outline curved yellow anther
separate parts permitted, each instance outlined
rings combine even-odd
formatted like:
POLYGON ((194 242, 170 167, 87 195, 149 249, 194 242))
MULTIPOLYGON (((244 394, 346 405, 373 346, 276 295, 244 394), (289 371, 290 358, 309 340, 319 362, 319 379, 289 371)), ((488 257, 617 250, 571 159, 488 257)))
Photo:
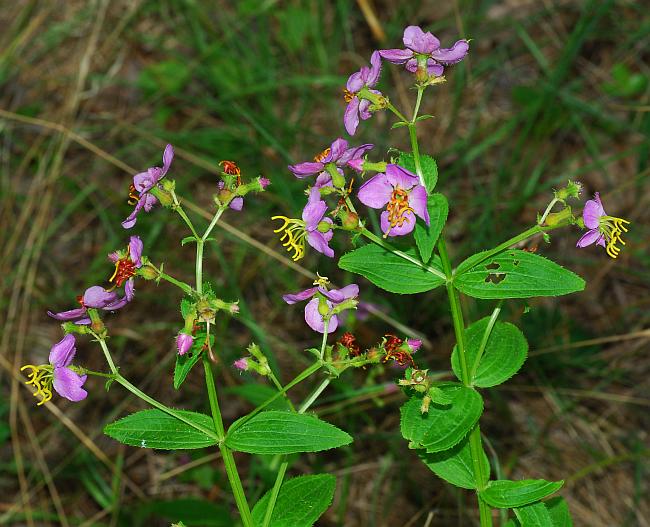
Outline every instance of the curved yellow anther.
POLYGON ((25 384, 34 386, 36 391, 32 394, 36 397, 40 397, 41 400, 38 404, 39 406, 52 399, 52 393, 51 389, 52 377, 51 372, 42 368, 41 367, 29 364, 21 367, 20 371, 23 371, 28 368, 32 371, 27 373, 29 379, 25 384))

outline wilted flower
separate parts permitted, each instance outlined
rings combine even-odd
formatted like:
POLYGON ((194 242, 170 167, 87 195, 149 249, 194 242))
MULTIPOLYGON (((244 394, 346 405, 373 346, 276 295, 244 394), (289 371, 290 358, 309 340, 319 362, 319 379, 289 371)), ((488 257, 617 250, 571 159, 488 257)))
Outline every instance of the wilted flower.
POLYGON ((629 230, 624 226, 630 222, 620 218, 607 215, 604 209, 598 192, 596 192, 593 200, 588 200, 585 204, 583 211, 583 219, 585 227, 589 229, 577 242, 577 247, 583 248, 595 243, 606 248, 607 254, 616 259, 621 250, 616 245, 619 241, 623 246, 625 243, 620 236, 629 230))
MULTIPOLYGON (((320 278, 313 283, 317 286, 305 290, 295 294, 287 294, 282 297, 287 304, 292 304, 310 299, 305 308, 305 321, 313 330, 320 333, 324 333, 325 329, 325 317, 335 308, 339 306, 349 306, 342 309, 346 309, 354 307, 359 293, 359 288, 357 284, 352 284, 337 290, 336 289, 328 290, 326 286, 328 282, 326 278, 320 278)), ((332 333, 337 329, 339 322, 338 318, 336 314, 332 314, 329 318, 328 329, 328 334, 332 333)))
POLYGON ((318 174, 315 187, 331 186, 332 174, 328 170, 337 172, 343 178, 343 172, 342 168, 359 160, 363 160, 363 156, 368 150, 372 149, 374 145, 370 144, 366 144, 356 147, 348 148, 348 142, 342 138, 338 138, 326 149, 318 155, 314 157, 314 161, 301 163, 288 166, 289 170, 299 179, 318 174))
POLYGON ((136 273, 136 269, 142 268, 142 259, 143 243, 139 236, 131 236, 128 245, 127 251, 116 251, 108 255, 109 260, 115 263, 115 270, 109 281, 120 287, 126 280, 125 291, 128 286, 132 292, 134 288, 133 279, 136 273))
POLYGON ((37 389, 33 396, 39 396, 42 400, 37 404, 41 405, 52 399, 52 387, 61 396, 74 402, 81 401, 87 397, 87 393, 82 387, 88 375, 80 375, 70 367, 76 353, 76 343, 74 335, 66 334, 62 340, 52 346, 49 358, 49 365, 24 365, 21 370, 30 369, 28 375, 29 379, 25 384, 32 385, 37 389))
POLYGON ((380 209, 386 207, 380 218, 381 228, 384 233, 384 237, 406 235, 414 229, 416 221, 416 215, 423 219, 429 226, 429 215, 427 207, 427 195, 426 190, 419 182, 418 177, 407 170, 395 164, 388 164, 385 173, 378 174, 362 185, 358 192, 358 199, 367 206, 380 209))
POLYGON ((344 115, 344 124, 347 131, 350 135, 354 135, 358 126, 360 118, 364 120, 369 119, 372 115, 370 109, 372 102, 368 97, 377 98, 382 97, 382 93, 377 90, 372 89, 378 83, 381 71, 381 58, 378 51, 374 51, 370 58, 371 67, 364 66, 348 78, 344 95, 345 101, 348 103, 344 115))
POLYGON ((272 220, 281 219, 285 223, 279 228, 274 230, 275 233, 284 231, 281 240, 288 251, 294 251, 292 258, 295 262, 305 256, 305 241, 319 252, 333 258, 334 253, 328 244, 334 235, 330 227, 333 223, 332 219, 324 217, 327 210, 327 203, 321 199, 319 188, 313 187, 310 192, 308 201, 302 213, 302 220, 295 219, 284 216, 273 216, 272 220))
POLYGON ((73 321, 77 324, 86 325, 92 323, 87 313, 87 308, 101 309, 105 311, 114 311, 120 309, 133 299, 134 293, 132 281, 128 280, 125 286, 125 296, 120 298, 116 292, 107 290, 100 286, 92 286, 87 289, 82 296, 78 297, 78 302, 82 307, 66 311, 56 313, 49 311, 46 313, 51 317, 61 321, 73 321))
POLYGON ((468 40, 460 39, 450 48, 441 48, 439 40, 430 32, 424 32, 419 26, 409 26, 404 30, 403 41, 407 49, 395 49, 379 50, 380 57, 394 64, 405 64, 405 68, 412 73, 416 73, 419 67, 423 72, 425 67, 427 75, 441 76, 444 70, 444 66, 460 62, 468 52, 469 46, 468 40))
POLYGON ((165 149, 163 155, 163 167, 151 167, 145 172, 139 173, 134 176, 129 195, 135 202, 129 204, 136 204, 133 212, 122 222, 122 226, 126 229, 132 228, 137 223, 137 216, 142 208, 148 213, 159 200, 150 192, 166 174, 168 171, 174 156, 174 150, 172 145, 168 144, 165 149), (134 194, 138 190, 138 195, 134 194))

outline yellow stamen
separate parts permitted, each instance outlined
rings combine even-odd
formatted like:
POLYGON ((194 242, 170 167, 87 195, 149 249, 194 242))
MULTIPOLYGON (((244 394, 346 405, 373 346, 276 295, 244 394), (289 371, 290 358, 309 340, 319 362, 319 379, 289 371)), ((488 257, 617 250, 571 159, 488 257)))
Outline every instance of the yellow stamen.
POLYGON ((21 367, 21 371, 22 371, 28 368, 31 370, 27 375, 29 380, 24 383, 28 385, 33 385, 36 390, 33 394, 36 397, 41 397, 41 401, 37 404, 40 406, 52 399, 52 393, 51 389, 52 379, 52 375, 50 371, 41 367, 29 364, 21 367))
POLYGON ((343 89, 344 97, 345 102, 348 103, 354 98, 355 94, 346 89, 343 89))
POLYGON ((134 185, 132 183, 129 188, 129 192, 128 196, 130 199, 126 202, 130 205, 136 205, 140 198, 139 197, 136 193, 136 189, 134 185))
POLYGON ((387 206, 388 215, 388 219, 390 227, 383 237, 387 237, 391 229, 395 227, 401 227, 404 222, 408 222, 411 220, 405 215, 409 212, 414 212, 413 208, 409 206, 408 196, 408 192, 400 187, 396 187, 393 191, 389 202, 387 206))
POLYGON ((119 261, 115 263, 115 270, 111 277, 110 277, 108 281, 112 283, 117 275, 119 267, 119 261))
POLYGON ((314 161, 317 162, 321 162, 330 154, 331 150, 332 149, 328 147, 323 151, 315 156, 314 157, 314 161))
POLYGON ((317 271, 317 278, 318 279, 314 280, 313 285, 322 287, 326 288, 329 284, 330 283, 328 277, 321 276, 317 271))
POLYGON ((283 221, 283 225, 273 231, 273 232, 278 233, 284 231, 283 235, 281 236, 280 240, 289 253, 293 250, 292 261, 297 261, 304 257, 305 253, 305 242, 306 234, 304 222, 301 220, 289 218, 285 216, 274 216, 270 219, 274 220, 279 219, 283 221))
POLYGON ((630 223, 630 222, 621 218, 609 216, 602 216, 599 220, 599 232, 606 238, 606 251, 609 256, 613 258, 617 258, 620 252, 620 248, 615 245, 620 242, 621 245, 626 245, 621 236, 624 232, 629 232, 625 225, 630 223))

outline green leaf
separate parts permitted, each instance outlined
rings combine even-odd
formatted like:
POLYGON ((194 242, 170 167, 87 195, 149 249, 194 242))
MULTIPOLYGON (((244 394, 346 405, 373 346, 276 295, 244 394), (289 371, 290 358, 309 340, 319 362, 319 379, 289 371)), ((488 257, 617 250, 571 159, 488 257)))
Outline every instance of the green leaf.
MULTIPOLYGON (((460 443, 448 450, 434 453, 421 453, 420 458, 430 470, 439 477, 455 486, 467 489, 477 489, 468 437, 466 437, 460 443)), ((486 454, 482 451, 481 460, 484 472, 489 478, 490 466, 486 454)))
POLYGON ((555 492, 561 488, 564 482, 563 481, 551 482, 544 480, 522 480, 518 481, 502 480, 490 481, 485 489, 479 492, 481 498, 492 507, 501 508, 512 508, 519 507, 533 503, 555 492))
POLYGON ((448 203, 446 197, 438 192, 428 197, 427 206, 430 218, 430 225, 428 226, 421 220, 417 221, 414 231, 414 237, 423 262, 429 262, 435 245, 442 230, 446 222, 448 214, 448 203))
MULTIPOLYGON (((270 527, 311 527, 316 521, 327 509, 331 505, 336 485, 336 478, 328 474, 301 476, 289 480, 282 484, 277 499, 271 518, 270 527)), ((256 525, 261 525, 265 515, 268 502, 270 498, 271 490, 269 490, 255 505, 252 511, 252 516, 256 525)))
POLYGON ((408 126, 409 123, 404 121, 399 121, 392 124, 391 129, 396 129, 402 127, 408 126))
POLYGON ((181 314, 183 319, 187 318, 191 312, 192 309, 194 308, 195 304, 194 300, 190 298, 183 298, 181 301, 180 308, 181 314))
MULTIPOLYGON (((218 444, 216 438, 209 435, 170 415, 158 409, 141 410, 105 426, 103 433, 124 444, 146 448, 169 450, 201 448, 218 444)), ((206 430, 213 430, 214 426, 212 418, 206 415, 189 411, 173 410, 185 419, 206 430)))
POLYGON ((397 255, 375 244, 369 244, 345 254, 339 259, 339 267, 363 276, 379 287, 392 293, 407 294, 418 293, 431 290, 444 283, 444 277, 439 257, 434 258, 428 267, 423 264, 413 263, 419 261, 414 248, 403 252, 411 261, 397 255))
POLYGON ((439 406, 431 404, 427 413, 422 414, 420 410, 422 398, 414 396, 401 407, 401 431, 404 438, 410 441, 409 448, 423 448, 428 452, 439 452, 447 450, 459 443, 467 434, 479 419, 483 409, 483 402, 481 397, 475 390, 461 385, 454 384, 442 385, 437 386, 451 399, 451 405, 439 406))
MULTIPOLYGON (((174 370, 173 387, 178 390, 185 380, 190 371, 200 359, 202 354, 201 349, 202 344, 198 345, 198 349, 195 349, 196 341, 190 350, 182 356, 177 354, 174 370)), ((214 339, 212 335, 210 339, 214 339)))
POLYGON ((326 422, 319 419, 315 416, 274 410, 261 412, 241 425, 231 427, 227 434, 225 442, 232 450, 257 454, 287 454, 299 452, 313 452, 331 449, 352 443, 352 438, 349 434, 326 422))
MULTIPOLYGON (((508 380, 521 368, 527 357, 528 345, 524 336, 518 328, 510 323, 496 322, 489 336, 479 363, 472 378, 472 383, 476 386, 484 388, 495 386, 508 380)), ((470 373, 478 355, 490 317, 486 317, 469 326, 465 331, 465 339, 467 363, 470 373)), ((457 346, 455 346, 452 355, 451 361, 453 370, 459 380, 462 378, 457 346)))
POLYGON ((187 243, 196 243, 198 240, 194 235, 183 238, 181 241, 181 245, 183 246, 187 243))
POLYGON ((544 503, 538 502, 533 504, 518 508, 513 509, 521 527, 556 527, 550 514, 544 503))
MULTIPOLYGON (((436 185, 438 178, 438 171, 437 164, 434 158, 425 154, 420 154, 420 163, 422 170, 426 189, 429 194, 432 192, 436 185)), ((400 152, 397 164, 415 174, 416 172, 414 157, 412 153, 400 152)))
POLYGON ((576 274, 541 256, 520 250, 509 250, 485 259, 485 253, 475 254, 460 264, 455 274, 454 284, 457 289, 468 296, 484 299, 525 298, 540 296, 559 296, 583 290, 585 286, 584 280, 576 274))
POLYGON ((567 502, 561 497, 555 497, 544 502, 553 522, 554 527, 573 527, 573 524, 567 502))

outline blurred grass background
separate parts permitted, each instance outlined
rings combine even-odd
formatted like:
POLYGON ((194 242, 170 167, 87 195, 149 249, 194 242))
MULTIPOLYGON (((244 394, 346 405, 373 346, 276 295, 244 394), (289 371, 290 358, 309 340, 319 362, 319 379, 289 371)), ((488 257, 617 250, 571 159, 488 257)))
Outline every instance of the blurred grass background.
MULTIPOLYGON (((509 304, 507 318, 524 326, 532 355, 522 372, 509 383, 487 393, 482 428, 490 442, 490 454, 502 477, 567 479, 563 492, 578 526, 650 526, 648 467, 650 294, 649 240, 650 22, 647 3, 632 1, 541 0, 301 1, 61 0, 0 3, 0 203, 1 441, 0 525, 166 525, 182 516, 188 526, 231 525, 227 481, 213 452, 166 453, 126 448, 101 435, 103 425, 142 406, 117 386, 106 395, 100 382, 90 379, 88 401, 72 405, 59 398, 38 410, 16 371, 22 363, 42 363, 61 332, 44 311, 67 309, 88 284, 103 283, 112 271, 104 256, 127 242, 119 223, 128 213, 127 196, 131 173, 159 163, 164 145, 171 141, 178 152, 171 171, 180 194, 194 202, 193 217, 209 209, 219 159, 236 159, 246 178, 263 174, 274 183, 266 194, 248 199, 243 213, 229 214, 206 253, 206 272, 226 300, 240 299, 241 316, 218 322, 218 345, 224 365, 238 357, 253 339, 281 365, 285 382, 307 362, 303 349, 314 344, 314 335, 304 327, 301 308, 286 308, 279 294, 307 286, 315 269, 340 284, 354 280, 325 258, 310 253, 300 266, 291 265, 272 230, 272 214, 298 215, 306 187, 286 170, 287 163, 309 159, 344 132, 342 86, 376 48, 399 47, 404 26, 417 23, 437 34, 445 47, 461 36, 473 39, 468 59, 448 71, 448 83, 432 90, 422 110, 437 117, 422 124, 421 149, 439 159, 441 191, 449 196, 451 211, 447 229, 455 260, 521 231, 549 201, 552 188, 574 178, 586 184, 585 197, 599 189, 608 212, 632 220, 627 245, 616 262, 599 249, 574 250, 577 233, 562 232, 537 250, 586 276, 589 285, 582 295, 509 304)), ((374 526, 476 525, 474 497, 438 481, 406 446, 398 431, 401 396, 388 390, 398 372, 360 371, 334 384, 315 410, 356 437, 353 446, 324 455, 300 457, 291 473, 329 471, 339 476, 335 502, 318 525, 374 526)), ((201 375, 194 371, 178 393, 171 386, 179 294, 167 286, 141 282, 135 303, 107 320, 122 373, 161 400, 188 409, 205 409, 201 375)), ((417 363, 445 373, 453 339, 443 291, 406 297, 383 294, 362 281, 362 299, 378 304, 387 316, 426 335, 428 342, 417 363)), ((148 255, 175 276, 193 279, 193 249, 177 245, 185 232, 166 210, 141 216, 134 231, 143 238, 148 255)), ((404 130, 390 131, 391 116, 379 114, 360 126, 355 142, 375 142, 373 157, 408 144, 404 130)), ((224 410, 229 421, 246 411, 261 389, 240 386, 259 381, 223 367, 219 377, 223 392, 231 391, 224 410)), ((274 478, 267 459, 241 459, 251 499, 262 494, 274 478)), ((381 86, 399 108, 413 104, 407 77, 398 67, 386 67, 381 86)), ((362 345, 369 346, 392 328, 385 320, 349 320, 362 345)), ((89 368, 104 368, 97 346, 81 338, 77 359, 89 368)), ((492 305, 468 301, 465 306, 470 321, 490 312, 492 305)), ((350 246, 338 235, 338 254, 350 246)))

